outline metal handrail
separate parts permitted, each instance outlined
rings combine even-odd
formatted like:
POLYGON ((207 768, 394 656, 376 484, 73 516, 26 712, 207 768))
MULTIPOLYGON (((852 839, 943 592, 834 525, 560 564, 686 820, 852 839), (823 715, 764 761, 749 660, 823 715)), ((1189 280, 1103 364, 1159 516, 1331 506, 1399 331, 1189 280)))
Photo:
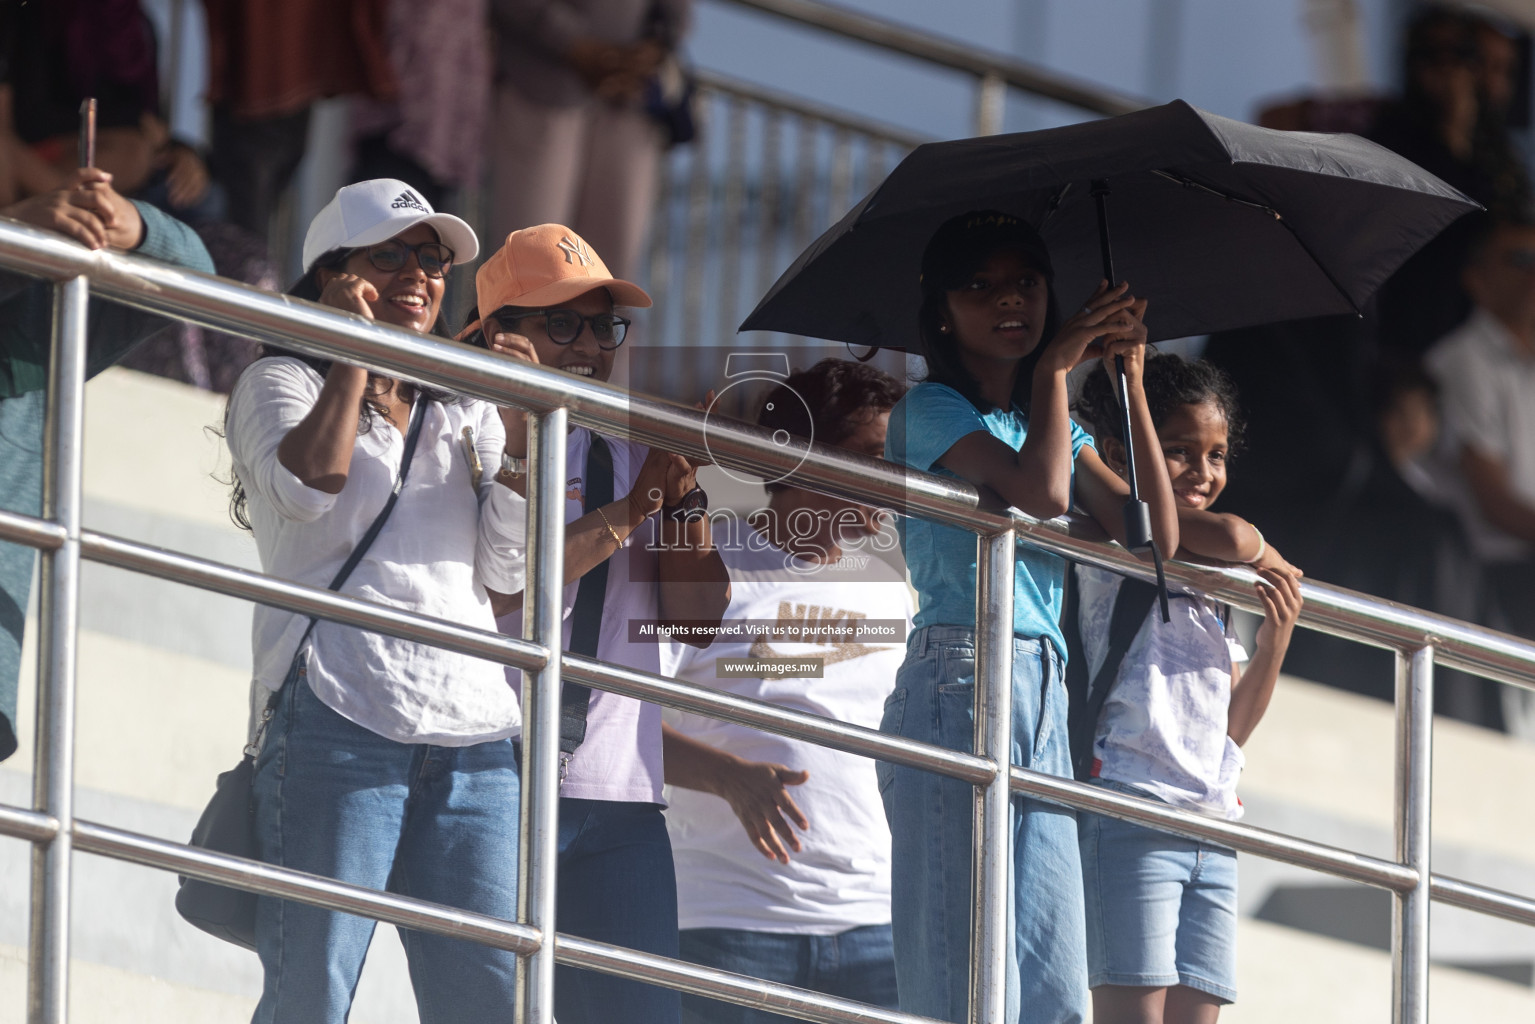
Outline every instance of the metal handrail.
MULTIPOLYGON (((802 485, 849 499, 866 500, 986 535, 1014 528, 1031 544, 1068 558, 1144 580, 1154 579, 1153 568, 1116 545, 1108 545, 1098 528, 1067 519, 1039 521, 1019 513, 981 510, 977 490, 969 484, 819 444, 776 444, 767 431, 742 423, 710 421, 708 446, 701 441, 707 417, 696 410, 631 394, 624 389, 397 329, 326 307, 138 257, 88 251, 59 236, 0 218, 0 268, 59 280, 85 274, 98 294, 130 305, 253 338, 274 338, 292 349, 324 358, 336 357, 380 372, 535 411, 566 407, 573 422, 593 428, 623 432, 639 440, 745 472, 778 475, 793 470, 802 485)), ((1306 581, 1301 625, 1387 649, 1408 649, 1433 644, 1439 663, 1535 690, 1535 642, 1343 588, 1306 581)), ((1167 578, 1237 607, 1261 612, 1250 570, 1169 561, 1167 578)))
POLYGON ((704 69, 697 69, 694 73, 700 88, 731 98, 772 108, 786 113, 820 122, 832 127, 910 149, 936 139, 900 127, 870 118, 859 117, 833 107, 817 103, 777 90, 704 69))
MULTIPOLYGON (((33 979, 40 1020, 62 1021, 67 969, 69 851, 101 838, 72 814, 73 691, 79 560, 89 557, 400 635, 417 636, 529 670, 523 700, 541 712, 528 715, 532 804, 549 812, 555 750, 548 715, 561 670, 592 685, 705 714, 880 757, 966 778, 980 789, 978 847, 975 924, 978 947, 972 1017, 992 1020, 1000 1011, 999 957, 1005 923, 1007 793, 1012 790, 1201 837, 1384 887, 1397 894, 1393 947, 1395 1020, 1421 1022, 1426 1016, 1427 907, 1434 897, 1520 922, 1529 920, 1535 900, 1430 874, 1428 841, 1432 666, 1441 645, 1452 663, 1527 686, 1535 682, 1535 644, 1337 588, 1306 584, 1304 624, 1396 650, 1398 666, 1397 803, 1398 856, 1394 863, 1234 823, 1220 822, 1007 766, 1012 587, 1015 532, 1033 545, 1139 577, 1149 571, 1129 554, 1062 524, 982 510, 970 486, 817 445, 786 450, 754 427, 709 423, 697 412, 454 344, 429 339, 317 306, 133 257, 89 252, 47 233, 0 222, 0 267, 60 280, 46 455, 53 466, 43 520, 0 515, 0 534, 44 549, 37 811, 0 807, 0 830, 46 845, 35 882, 33 979), (529 553, 529 606, 545 609, 525 643, 379 607, 79 528, 81 406, 86 300, 92 290, 116 301, 246 335, 276 339, 288 347, 533 411, 534 473, 529 477, 530 536, 546 551, 529 553), (540 481, 562 481, 566 415, 569 419, 747 470, 779 474, 792 469, 795 483, 855 499, 878 501, 980 534, 976 755, 904 741, 582 658, 558 655, 559 561, 563 491, 540 481)), ((581 940, 563 938, 527 952, 529 975, 545 977, 554 957, 631 977, 652 978, 736 1002, 772 1007, 793 1000, 793 1012, 821 1020, 913 1019, 839 1007, 827 997, 799 989, 769 997, 759 983, 581 940)), ((1236 604, 1253 607, 1250 572, 1172 564, 1170 578, 1236 604)), ((545 892, 553 877, 551 857, 523 869, 530 888, 545 892)), ((532 935, 553 934, 547 905, 527 912, 532 935)), ((284 894, 324 904, 312 890, 288 877, 284 894)), ((528 1019, 548 1020, 546 993, 526 1006, 528 1019)), ((239 860, 202 854, 211 865, 246 871, 239 860)), ((248 879, 240 886, 265 891, 272 878, 248 879)))
POLYGON ((984 51, 971 44, 948 40, 895 23, 815 0, 725 0, 735 6, 765 13, 889 52, 893 52, 981 78, 990 78, 1044 98, 1104 115, 1128 113, 1151 105, 1151 101, 1119 92, 1017 60, 1001 53, 984 51))

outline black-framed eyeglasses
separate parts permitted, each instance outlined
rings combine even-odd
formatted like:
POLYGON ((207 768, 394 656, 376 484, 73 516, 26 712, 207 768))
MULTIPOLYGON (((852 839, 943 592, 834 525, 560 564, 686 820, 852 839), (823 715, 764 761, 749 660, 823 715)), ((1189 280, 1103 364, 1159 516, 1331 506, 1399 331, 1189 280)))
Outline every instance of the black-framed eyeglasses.
POLYGON ((623 343, 632 320, 609 313, 584 316, 571 309, 520 311, 505 307, 491 316, 507 330, 517 331, 516 326, 521 320, 534 317, 544 317, 545 332, 549 340, 559 345, 569 345, 577 340, 588 324, 600 349, 609 351, 617 349, 623 343))
POLYGON ((438 242, 425 242, 414 245, 409 245, 397 239, 391 239, 362 250, 370 263, 377 269, 386 273, 396 272, 405 266, 411 253, 415 254, 419 267, 428 277, 442 278, 451 266, 455 255, 452 249, 438 242))

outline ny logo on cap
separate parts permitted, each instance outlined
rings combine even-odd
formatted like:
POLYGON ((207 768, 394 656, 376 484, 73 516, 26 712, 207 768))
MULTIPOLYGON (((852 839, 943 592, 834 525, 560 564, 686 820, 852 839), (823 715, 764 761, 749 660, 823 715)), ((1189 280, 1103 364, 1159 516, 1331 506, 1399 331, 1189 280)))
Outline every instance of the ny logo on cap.
POLYGON ((418 197, 411 190, 406 190, 393 200, 391 205, 392 209, 412 208, 424 213, 429 212, 418 197))
POLYGON ((573 240, 568 236, 563 236, 556 246, 564 253, 567 264, 574 264, 578 260, 584 266, 590 266, 593 262, 593 257, 584 242, 579 240, 573 240))

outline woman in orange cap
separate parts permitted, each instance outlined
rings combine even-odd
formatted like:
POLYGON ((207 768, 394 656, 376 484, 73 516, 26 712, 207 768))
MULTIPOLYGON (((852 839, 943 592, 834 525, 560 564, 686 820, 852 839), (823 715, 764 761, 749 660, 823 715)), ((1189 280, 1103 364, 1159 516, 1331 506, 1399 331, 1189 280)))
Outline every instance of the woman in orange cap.
MULTIPOLYGON (((661 647, 657 641, 631 642, 629 622, 718 624, 729 601, 729 577, 711 539, 706 495, 695 479, 696 465, 683 457, 576 426, 567 437, 566 650, 659 675, 661 647)), ((559 931, 673 957, 678 949, 674 868, 662 807, 662 735, 660 707, 567 682, 563 687, 557 921, 559 931)), ((600 258, 579 235, 562 225, 546 224, 513 232, 477 272, 478 309, 487 313, 476 326, 490 350, 593 380, 606 381, 630 323, 615 306, 650 307, 650 297, 634 284, 613 278, 600 258)), ((562 1024, 605 1024, 618 1020, 639 1024, 673 1024, 681 1018, 677 992, 561 966, 556 974, 556 1013, 562 1024)), ((526 455, 526 424, 507 417, 507 452, 526 455)), ((521 491, 525 465, 509 457, 502 475, 521 491)), ((507 633, 520 630, 520 614, 500 620, 507 633)))

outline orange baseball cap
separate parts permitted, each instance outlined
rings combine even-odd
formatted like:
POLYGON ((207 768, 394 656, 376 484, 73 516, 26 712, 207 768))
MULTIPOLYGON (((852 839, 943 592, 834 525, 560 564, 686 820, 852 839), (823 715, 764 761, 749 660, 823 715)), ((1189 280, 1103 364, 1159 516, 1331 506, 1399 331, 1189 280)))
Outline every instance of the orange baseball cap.
POLYGON ((645 308, 653 305, 650 296, 635 284, 614 278, 602 260, 577 233, 562 225, 550 223, 517 230, 508 235, 503 246, 487 258, 476 273, 477 306, 483 317, 507 305, 528 308, 548 308, 598 288, 607 288, 615 305, 645 308))

